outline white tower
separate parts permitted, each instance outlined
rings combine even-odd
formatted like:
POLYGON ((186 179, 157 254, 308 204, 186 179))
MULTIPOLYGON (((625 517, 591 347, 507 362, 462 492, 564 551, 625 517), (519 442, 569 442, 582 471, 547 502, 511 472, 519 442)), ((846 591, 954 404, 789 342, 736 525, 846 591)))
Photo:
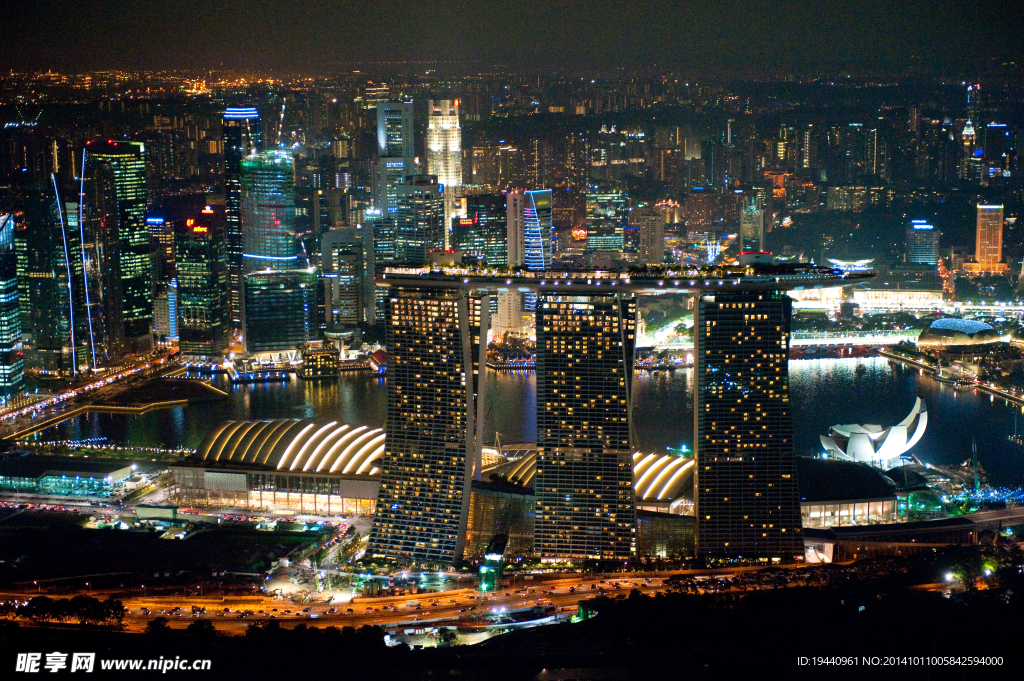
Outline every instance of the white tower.
POLYGON ((445 205, 445 248, 451 248, 451 222, 458 191, 462 184, 461 130, 459 121, 458 100, 428 100, 429 117, 426 136, 427 156, 427 173, 438 177, 438 184, 444 185, 445 205))

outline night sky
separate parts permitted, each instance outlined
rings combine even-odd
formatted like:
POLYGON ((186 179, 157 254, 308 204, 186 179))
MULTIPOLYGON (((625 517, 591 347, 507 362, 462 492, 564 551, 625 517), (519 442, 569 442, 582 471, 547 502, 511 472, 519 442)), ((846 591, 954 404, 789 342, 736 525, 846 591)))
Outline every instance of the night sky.
POLYGON ((970 69, 983 59, 1021 59, 1024 1, 820 0, 689 0, 685 2, 466 0, 425 1, 305 0, 84 0, 78 1, 22 0, 7 3, 2 17, 1 69, 190 68, 331 69, 354 62, 451 60, 506 64, 519 68, 567 68, 654 67, 701 73, 746 73, 784 69, 841 69, 906 70, 915 56, 918 69, 970 69))

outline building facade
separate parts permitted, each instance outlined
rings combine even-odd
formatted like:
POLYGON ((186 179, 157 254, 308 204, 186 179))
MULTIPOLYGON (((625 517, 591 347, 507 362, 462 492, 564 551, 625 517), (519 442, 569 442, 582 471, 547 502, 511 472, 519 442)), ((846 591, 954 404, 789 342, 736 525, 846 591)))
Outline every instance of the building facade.
POLYGON ((295 208, 293 156, 290 150, 269 150, 245 157, 241 163, 241 217, 243 252, 243 271, 247 273, 268 269, 294 269, 298 264, 295 225, 295 208))
POLYGON ((632 473, 631 398, 636 309, 634 296, 618 294, 577 296, 541 294, 537 306, 537 403, 536 550, 543 559, 628 559, 635 554, 635 516, 632 473))
POLYGON ((377 118, 377 143, 378 161, 375 186, 376 208, 386 215, 395 213, 399 207, 396 188, 407 176, 415 174, 415 150, 413 132, 413 102, 377 102, 376 110, 377 118))
POLYGON ((246 351, 250 353, 274 353, 295 351, 298 346, 315 338, 317 325, 316 276, 311 269, 262 271, 246 275, 244 280, 245 294, 245 331, 244 338, 246 351))
POLYGON ((1006 271, 1007 265, 1002 261, 1003 205, 977 204, 975 262, 967 264, 967 270, 979 273, 1000 273, 1006 271))
POLYGON ((438 183, 435 175, 409 175, 402 183, 395 186, 396 208, 393 214, 395 218, 395 256, 397 261, 410 264, 423 264, 428 262, 428 252, 445 248, 445 216, 443 186, 438 183))
POLYGON ((803 553, 799 494, 789 398, 788 359, 791 299, 780 291, 702 294, 698 301, 695 323, 696 392, 695 407, 695 503, 698 554, 711 559, 789 562, 803 553))
POLYGON ((906 241, 905 262, 909 264, 919 264, 937 266, 939 259, 939 246, 940 232, 932 225, 923 220, 912 220, 906 231, 906 241))
POLYGON ((241 215, 241 163, 243 159, 262 150, 263 146, 262 126, 258 111, 252 107, 230 107, 225 110, 222 121, 222 136, 224 155, 224 179, 226 239, 229 291, 229 319, 232 329, 241 329, 243 297, 243 245, 241 215))
POLYGON ((178 253, 177 264, 177 332, 180 352, 186 357, 216 361, 228 350, 229 329, 229 294, 225 220, 211 208, 205 208, 196 218, 189 218, 179 225, 176 237, 178 253))
POLYGON ((22 344, 21 315, 19 301, 17 257, 15 246, 15 229, 13 214, 0 215, 0 396, 4 404, 20 395, 24 387, 24 356, 22 344))
POLYGON ((462 251, 466 256, 481 259, 488 266, 505 267, 508 263, 506 199, 504 195, 473 195, 466 198, 466 216, 452 219, 453 244, 456 249, 462 251))
POLYGON ((665 223, 664 216, 659 212, 639 216, 639 261, 644 264, 655 265, 660 265, 664 263, 665 243, 664 244, 665 223))
POLYGON ((741 251, 752 251, 759 252, 764 250, 764 211, 758 207, 755 198, 751 197, 748 204, 741 211, 740 219, 741 225, 740 231, 741 251))

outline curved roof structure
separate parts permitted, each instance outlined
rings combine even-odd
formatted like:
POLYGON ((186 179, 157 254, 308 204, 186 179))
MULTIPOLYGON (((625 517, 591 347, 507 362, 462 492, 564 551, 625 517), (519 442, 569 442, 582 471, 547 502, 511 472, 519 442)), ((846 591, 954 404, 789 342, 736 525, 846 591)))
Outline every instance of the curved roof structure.
POLYGON ((835 425, 831 427, 828 436, 820 436, 821 443, 827 452, 839 458, 859 462, 876 462, 893 460, 912 448, 922 437, 927 425, 927 414, 926 403, 918 396, 910 413, 903 421, 886 429, 874 424, 861 425, 857 424, 835 425))
POLYGON ((335 421, 326 422, 314 419, 278 419, 258 421, 227 421, 220 424, 209 433, 193 457, 208 463, 230 463, 255 466, 281 471, 359 475, 375 475, 380 471, 374 464, 383 456, 385 435, 381 428, 355 427, 335 421))
MULTIPOLYGON (((664 454, 643 454, 638 452, 632 455, 635 497, 638 502, 673 502, 681 498, 684 492, 692 486, 694 459, 664 454)), ((527 487, 533 487, 537 465, 537 455, 534 449, 489 471, 506 477, 510 482, 527 487)))
POLYGON ((917 342, 921 345, 952 346, 985 344, 999 341, 1001 339, 998 332, 990 325, 981 321, 956 318, 943 318, 935 321, 926 329, 922 332, 917 342))

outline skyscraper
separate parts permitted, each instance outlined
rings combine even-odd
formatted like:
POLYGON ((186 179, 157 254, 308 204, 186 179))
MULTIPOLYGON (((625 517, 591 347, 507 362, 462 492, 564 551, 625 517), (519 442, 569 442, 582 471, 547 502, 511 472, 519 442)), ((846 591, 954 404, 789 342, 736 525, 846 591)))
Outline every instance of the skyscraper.
POLYGON ((373 280, 364 276, 368 259, 365 249, 363 230, 355 228, 342 228, 328 231, 321 236, 321 276, 325 279, 326 301, 326 326, 328 330, 358 328, 366 319, 366 310, 373 300, 373 280))
POLYGON ((466 216, 452 219, 454 247, 467 255, 482 258, 488 266, 504 267, 508 262, 506 197, 502 195, 473 195, 465 198, 466 204, 466 216))
POLYGON ((969 270, 980 273, 996 273, 1006 271, 1007 265, 1002 261, 1003 205, 996 205, 978 204, 976 208, 976 239, 975 262, 966 264, 969 270))
POLYGON ((411 175, 395 186, 396 208, 393 214, 395 219, 395 249, 397 261, 412 264, 423 264, 427 262, 429 250, 444 249, 444 203, 443 188, 432 175, 411 175))
POLYGON ((14 219, 12 214, 1 214, 0 219, 0 397, 5 405, 9 400, 18 396, 24 388, 24 356, 22 350, 22 336, 18 290, 19 284, 15 240, 14 219))
POLYGON ((788 355, 791 300, 783 291, 700 294, 695 322, 696 391, 695 402, 695 505, 698 555, 716 559, 739 559, 788 562, 804 553, 789 396, 788 355))
POLYGON ((461 558, 468 507, 475 434, 473 392, 475 355, 486 351, 475 347, 473 341, 486 336, 486 319, 479 315, 490 306, 460 290, 404 288, 389 288, 387 309, 388 393, 386 450, 381 464, 382 478, 366 553, 369 557, 448 566, 461 558))
POLYGON ((639 253, 640 262, 649 265, 660 265, 664 263, 665 246, 664 242, 665 222, 664 216, 659 212, 642 214, 638 217, 640 242, 639 253))
POLYGON ((543 271, 551 266, 552 190, 539 190, 533 191, 515 190, 507 193, 507 233, 508 265, 513 268, 521 268, 534 271, 543 271))
POLYGON ((229 304, 229 318, 232 329, 241 329, 243 292, 242 279, 243 271, 243 245, 241 219, 241 160, 263 149, 262 126, 258 111, 252 107, 228 107, 225 112, 222 121, 224 160, 224 189, 226 204, 225 214, 226 224, 226 247, 228 268, 229 304))
POLYGON ((741 225, 740 234, 742 251, 763 251, 764 235, 764 211, 759 207, 755 198, 751 197, 741 211, 740 219, 741 225))
POLYGON ((414 162, 415 152, 413 133, 413 102, 379 102, 376 107, 377 123, 378 163, 376 171, 376 206, 386 216, 397 211, 398 203, 396 188, 406 177, 416 173, 414 162))
POLYGON ((631 432, 631 397, 636 306, 632 294, 586 295, 541 294, 537 304, 537 449, 535 543, 541 558, 574 559, 626 559, 635 554, 631 432))
POLYGON ((225 225, 224 217, 211 208, 205 208, 197 217, 187 219, 177 228, 177 277, 176 304, 178 320, 177 328, 180 351, 185 357, 217 361, 228 348, 229 328, 228 305, 228 276, 225 225))
POLYGON ((245 293, 245 348, 248 353, 283 353, 296 351, 298 346, 315 338, 318 325, 316 317, 316 277, 313 269, 264 271, 247 274, 244 279, 245 293))
POLYGON ((428 100, 429 115, 426 136, 427 158, 427 173, 438 176, 438 182, 444 187, 446 238, 446 248, 452 244, 448 232, 454 212, 456 193, 462 184, 462 168, 461 131, 459 119, 459 100, 428 100))
POLYGON ((117 207, 104 219, 116 221, 116 238, 119 255, 119 283, 121 303, 120 315, 126 349, 136 353, 146 352, 152 349, 152 316, 153 274, 150 256, 149 232, 145 217, 147 199, 145 149, 141 142, 106 142, 87 145, 88 158, 94 163, 86 166, 86 174, 90 173, 94 164, 106 166, 112 175, 117 207))
POLYGON ((268 269, 293 269, 298 263, 295 223, 295 211, 293 157, 290 150, 269 150, 245 157, 241 163, 241 218, 243 253, 243 268, 246 273, 268 269))
POLYGON ((905 262, 909 264, 916 264, 937 265, 939 258, 939 246, 940 232, 924 220, 912 220, 906 229, 906 240, 905 262))

